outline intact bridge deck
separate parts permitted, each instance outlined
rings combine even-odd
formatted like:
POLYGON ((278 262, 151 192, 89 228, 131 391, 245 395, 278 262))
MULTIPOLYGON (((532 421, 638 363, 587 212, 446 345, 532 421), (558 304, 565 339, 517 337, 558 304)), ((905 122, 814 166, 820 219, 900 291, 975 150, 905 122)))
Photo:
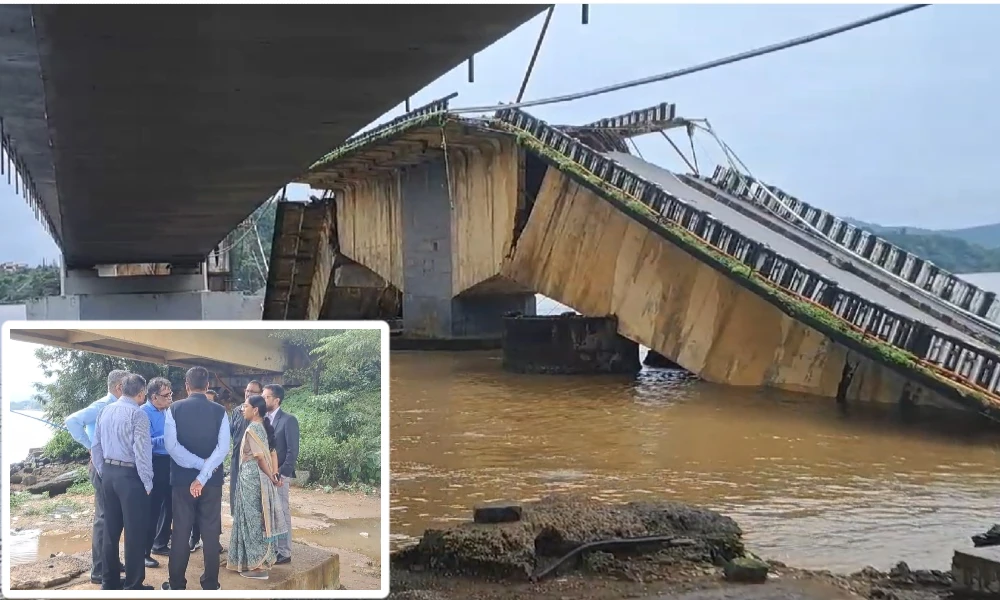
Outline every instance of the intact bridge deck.
MULTIPOLYGON (((738 211, 690 186, 668 170, 628 154, 610 152, 607 156, 636 174, 658 185, 671 194, 701 210, 709 212, 717 219, 751 239, 767 244, 779 254, 792 259, 807 267, 838 281, 840 286, 902 315, 924 323, 975 346, 987 348, 979 336, 970 335, 971 330, 994 341, 995 345, 1000 345, 1000 340, 989 329, 954 311, 960 325, 930 313, 863 278, 830 262, 827 258, 773 228, 802 235, 800 231, 776 216, 758 207, 719 191, 718 193, 754 212, 758 219, 767 221, 771 227, 738 211)), ((855 255, 831 243, 827 250, 839 259, 860 269, 894 287, 903 288, 880 270, 862 265, 855 255)), ((939 307, 944 311, 952 312, 948 307, 939 307)))

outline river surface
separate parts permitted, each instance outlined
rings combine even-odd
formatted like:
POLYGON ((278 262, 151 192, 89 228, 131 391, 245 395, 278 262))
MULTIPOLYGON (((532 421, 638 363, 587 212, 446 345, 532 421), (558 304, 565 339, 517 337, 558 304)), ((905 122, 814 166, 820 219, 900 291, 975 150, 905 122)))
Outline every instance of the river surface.
POLYGON ((16 414, 8 412, 4 417, 3 440, 3 462, 5 467, 25 459, 31 449, 43 447, 55 433, 54 429, 46 424, 36 420, 34 418, 44 419, 44 411, 20 410, 16 414))
POLYGON ((949 568, 952 551, 995 522, 1000 502, 1000 440, 975 422, 930 415, 905 423, 892 414, 873 411, 842 413, 832 401, 771 391, 744 390, 687 379, 672 371, 646 369, 636 377, 515 375, 501 371, 499 353, 394 353, 391 358, 392 532, 395 544, 430 527, 471 519, 471 506, 493 499, 531 500, 552 492, 571 491, 606 500, 671 499, 709 505, 737 519, 755 552, 797 566, 849 572, 870 565, 885 569, 901 559, 916 567, 949 568))

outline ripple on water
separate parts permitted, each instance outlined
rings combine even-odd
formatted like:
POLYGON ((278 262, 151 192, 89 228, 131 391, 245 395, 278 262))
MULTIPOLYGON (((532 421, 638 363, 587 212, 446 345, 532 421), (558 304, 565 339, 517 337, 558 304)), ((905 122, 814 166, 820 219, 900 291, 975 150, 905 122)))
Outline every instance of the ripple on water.
POLYGON ((637 378, 599 377, 519 376, 502 372, 494 354, 403 353, 393 356, 393 413, 420 415, 392 420, 393 532, 414 537, 430 526, 471 519, 471 506, 489 500, 524 500, 563 490, 614 501, 664 497, 707 505, 735 517, 747 532, 748 541, 763 554, 800 566, 852 570, 871 564, 883 568, 901 559, 916 567, 947 568, 953 547, 968 544, 968 536, 991 524, 1000 487, 1000 463, 993 436, 969 425, 940 419, 904 424, 879 411, 839 411, 834 402, 785 394, 725 388, 656 370, 643 370, 637 378))

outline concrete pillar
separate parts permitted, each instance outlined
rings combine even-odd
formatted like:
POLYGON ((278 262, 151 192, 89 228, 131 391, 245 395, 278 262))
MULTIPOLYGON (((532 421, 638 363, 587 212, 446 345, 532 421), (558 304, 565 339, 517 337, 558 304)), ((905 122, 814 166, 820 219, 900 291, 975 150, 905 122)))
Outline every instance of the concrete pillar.
POLYGON ((261 318, 263 298, 259 296, 249 296, 236 292, 186 292, 158 294, 82 294, 47 297, 31 301, 26 306, 27 320, 257 320, 261 318))
POLYGON ((402 172, 400 182, 402 235, 403 281, 402 314, 404 334, 409 337, 448 339, 455 338, 500 338, 503 333, 503 315, 510 312, 535 314, 535 295, 525 293, 491 293, 456 297, 453 281, 453 206, 447 183, 447 166, 443 157, 402 172))

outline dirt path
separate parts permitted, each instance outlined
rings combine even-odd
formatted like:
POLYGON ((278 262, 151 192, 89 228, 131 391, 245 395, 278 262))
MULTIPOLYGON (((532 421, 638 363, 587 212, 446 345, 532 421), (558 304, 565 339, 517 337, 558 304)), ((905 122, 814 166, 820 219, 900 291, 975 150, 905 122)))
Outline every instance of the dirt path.
MULTIPOLYGON (((340 491, 327 492, 314 488, 292 488, 290 495, 290 504, 292 511, 293 537, 297 542, 339 554, 342 584, 347 589, 378 590, 381 565, 380 546, 380 497, 340 491)), ((32 562, 62 553, 68 555, 88 550, 90 546, 91 525, 93 517, 92 490, 75 489, 53 499, 16 493, 11 500, 11 543, 5 543, 5 559, 17 564, 32 562)), ((227 532, 230 522, 228 500, 229 494, 227 485, 223 495, 224 528, 227 532)))

